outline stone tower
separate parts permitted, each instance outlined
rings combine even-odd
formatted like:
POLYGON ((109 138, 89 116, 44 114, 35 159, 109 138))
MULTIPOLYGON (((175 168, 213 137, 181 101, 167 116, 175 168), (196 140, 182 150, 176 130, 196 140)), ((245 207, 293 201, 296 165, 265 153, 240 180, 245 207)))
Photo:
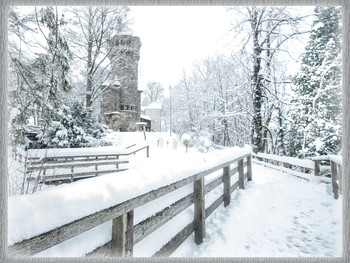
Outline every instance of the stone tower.
POLYGON ((131 131, 136 129, 135 123, 140 121, 141 107, 141 95, 142 91, 138 91, 138 63, 140 56, 141 41, 138 37, 126 35, 120 35, 113 38, 109 42, 111 66, 112 70, 111 75, 111 80, 117 80, 118 84, 112 85, 104 91, 101 103, 100 122, 107 125, 111 129, 123 131, 131 131))

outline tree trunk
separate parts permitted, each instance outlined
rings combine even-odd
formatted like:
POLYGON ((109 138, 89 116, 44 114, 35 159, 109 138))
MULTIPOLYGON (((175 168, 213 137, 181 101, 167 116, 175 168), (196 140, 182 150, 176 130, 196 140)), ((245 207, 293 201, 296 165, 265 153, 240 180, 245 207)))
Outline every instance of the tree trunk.
POLYGON ((253 7, 252 14, 251 25, 253 32, 253 70, 252 81, 253 101, 254 115, 253 126, 254 124, 252 142, 255 152, 261 152, 262 150, 262 103, 263 97, 261 78, 260 74, 261 68, 261 56, 262 50, 259 43, 259 33, 258 16, 258 12, 253 7))
POLYGON ((92 9, 90 6, 89 11, 89 17, 88 36, 88 49, 87 60, 88 58, 87 65, 87 73, 86 92, 86 107, 90 107, 92 103, 92 98, 91 94, 92 90, 92 54, 93 44, 92 25, 92 9))

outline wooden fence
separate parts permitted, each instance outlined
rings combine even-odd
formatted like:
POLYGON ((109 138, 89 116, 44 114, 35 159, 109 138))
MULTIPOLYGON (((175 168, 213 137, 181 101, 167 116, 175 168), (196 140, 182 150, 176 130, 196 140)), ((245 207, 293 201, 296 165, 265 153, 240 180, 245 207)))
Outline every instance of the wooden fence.
MULTIPOLYGON (((335 156, 331 155, 327 156, 321 156, 313 157, 309 160, 287 157, 259 153, 251 155, 256 159, 261 161, 254 161, 264 165, 281 171, 286 172, 303 179, 310 180, 310 174, 305 173, 309 171, 313 171, 313 176, 320 176, 322 170, 327 170, 323 167, 319 164, 323 161, 329 162, 331 167, 330 171, 331 177, 331 181, 333 188, 334 198, 338 199, 340 194, 342 193, 342 164, 340 156, 335 156), (301 168, 304 172, 292 170, 293 167, 301 168), (264 160, 265 164, 262 162, 264 160)), ((322 179, 326 182, 328 182, 327 178, 323 177, 322 179)))
POLYGON ((152 256, 158 257, 171 255, 194 231, 195 241, 196 244, 201 244, 205 235, 205 219, 223 202, 225 207, 230 204, 231 194, 236 188, 245 189, 245 180, 251 181, 252 177, 251 154, 249 153, 206 170, 201 171, 191 176, 168 185, 94 213, 37 236, 22 241, 8 247, 8 253, 12 256, 27 256, 34 255, 56 245, 87 231, 108 221, 112 220, 112 232, 111 241, 86 256, 98 256, 106 253, 111 256, 128 257, 133 256, 133 248, 135 244, 139 242, 193 204, 194 204, 194 220, 184 228, 167 243, 156 253, 152 256), (134 210, 139 207, 192 183, 193 183, 193 192, 179 200, 150 217, 135 225, 134 224, 134 210), (223 183, 223 194, 209 206, 205 208, 205 195, 210 192, 223 183), (223 169, 222 174, 208 184, 205 184, 205 176, 223 169), (238 181, 231 183, 231 179, 232 175, 238 173, 238 181), (236 164, 234 168, 230 166, 236 164))
MULTIPOLYGON (((128 160, 120 160, 120 157, 125 156, 129 156, 146 148, 146 157, 149 157, 149 145, 144 145, 137 147, 136 145, 132 145, 125 148, 127 151, 117 151, 110 153, 90 153, 79 155, 68 155, 56 153, 54 156, 36 157, 25 157, 25 176, 28 181, 35 181, 35 185, 32 192, 36 191, 38 184, 48 183, 71 182, 75 180, 82 179, 108 173, 113 173, 127 170, 127 168, 119 168, 119 165, 128 163, 128 160), (77 168, 85 168, 85 171, 77 171, 77 168), (99 167, 107 167, 107 169, 99 169, 99 167), (51 170, 51 173, 46 172, 51 170), (57 172, 58 170, 62 172, 57 172)), ((54 148, 49 150, 54 151, 54 148)))
POLYGON ((335 199, 339 199, 339 194, 342 194, 342 181, 343 183, 342 174, 342 161, 340 157, 339 159, 339 156, 330 155, 328 156, 320 156, 311 158, 315 163, 315 175, 318 176, 320 175, 320 162, 323 161, 328 161, 330 162, 331 170, 331 175, 333 191, 335 199))

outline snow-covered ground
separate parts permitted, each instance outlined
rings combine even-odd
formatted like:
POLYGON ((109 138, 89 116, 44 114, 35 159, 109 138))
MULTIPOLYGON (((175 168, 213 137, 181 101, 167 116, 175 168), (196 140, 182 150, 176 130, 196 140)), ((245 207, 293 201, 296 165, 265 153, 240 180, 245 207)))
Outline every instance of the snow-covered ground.
POLYGON ((257 164, 253 164, 253 180, 244 191, 238 191, 235 198, 229 206, 225 208, 222 206, 207 219, 206 230, 206 237, 201 245, 195 245, 192 237, 188 238, 172 256, 195 257, 324 257, 340 257, 342 253, 342 199, 334 200, 331 185, 322 183, 308 182, 286 174, 257 164))
MULTIPOLYGON (((220 207, 207 219, 206 237, 200 246, 194 245, 193 236, 189 237, 172 256, 178 257, 207 256, 211 257, 296 256, 341 256, 341 199, 334 201, 330 185, 313 181, 308 182, 277 171, 255 164, 253 164, 253 181, 248 184, 246 190, 235 191, 232 197, 232 203, 226 208, 220 207)), ((116 174, 110 174, 42 190, 34 194, 25 196, 14 196, 9 198, 9 245, 88 214, 188 176, 197 171, 232 158, 236 155, 249 152, 250 148, 242 149, 236 148, 218 151, 212 149, 207 153, 200 153, 191 148, 187 154, 184 147, 175 137, 169 138, 167 134, 157 133, 147 133, 147 142, 151 145, 150 158, 146 158, 144 153, 138 153, 130 158, 130 170, 116 174)), ((63 257, 80 257, 109 241, 111 237, 111 221, 40 253, 36 256, 63 257)), ((134 247, 134 256, 139 257, 151 256, 193 219, 193 207, 190 207, 134 247)), ((188 185, 135 210, 135 224, 159 211, 192 191, 192 186, 188 185)), ((124 146, 144 142, 143 133, 109 133, 108 138, 114 146, 124 146)), ((221 186, 206 196, 207 205, 223 192, 221 186)), ((207 178, 209 181, 215 178, 215 174, 207 178)))

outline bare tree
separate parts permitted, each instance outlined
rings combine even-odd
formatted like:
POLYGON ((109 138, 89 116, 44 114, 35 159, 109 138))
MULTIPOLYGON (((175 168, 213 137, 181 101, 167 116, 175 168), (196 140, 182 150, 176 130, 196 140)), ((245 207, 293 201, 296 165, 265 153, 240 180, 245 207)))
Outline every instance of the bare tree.
POLYGON ((67 32, 71 47, 73 51, 76 63, 76 67, 85 69, 80 73, 84 81, 83 93, 85 94, 86 107, 90 107, 95 102, 105 89, 112 85, 117 83, 118 79, 111 79, 113 68, 116 64, 109 58, 112 51, 109 47, 108 43, 114 36, 123 34, 129 31, 128 25, 130 23, 127 17, 129 11, 129 7, 90 7, 83 7, 75 8, 71 10, 73 17, 70 21, 73 26, 67 32))
POLYGON ((275 76, 273 76, 272 63, 280 62, 274 58, 282 51, 285 43, 290 40, 305 32, 301 31, 299 27, 300 22, 306 17, 303 16, 292 15, 290 9, 286 7, 247 7, 245 8, 232 8, 232 11, 240 15, 241 19, 234 28, 235 32, 239 32, 240 36, 244 35, 244 40, 242 50, 248 51, 251 55, 251 77, 252 109, 251 113, 253 118, 252 129, 252 143, 255 152, 264 152, 267 148, 267 138, 269 134, 272 139, 272 133, 269 127, 275 108, 276 89, 275 76))
POLYGON ((174 123, 177 130, 180 134, 187 132, 192 134, 193 141, 202 136, 209 137, 216 144, 224 146, 241 145, 249 142, 245 139, 249 138, 249 129, 250 117, 248 114, 247 102, 250 95, 244 75, 238 66, 237 58, 231 57, 218 56, 213 58, 209 58, 197 65, 189 78, 185 73, 183 78, 177 86, 173 88, 174 112, 174 123))
POLYGON ((143 97, 142 102, 143 106, 146 106, 152 103, 153 102, 162 102, 160 101, 164 99, 164 89, 160 83, 158 82, 148 82, 147 85, 146 89, 143 91, 142 96, 143 97))

